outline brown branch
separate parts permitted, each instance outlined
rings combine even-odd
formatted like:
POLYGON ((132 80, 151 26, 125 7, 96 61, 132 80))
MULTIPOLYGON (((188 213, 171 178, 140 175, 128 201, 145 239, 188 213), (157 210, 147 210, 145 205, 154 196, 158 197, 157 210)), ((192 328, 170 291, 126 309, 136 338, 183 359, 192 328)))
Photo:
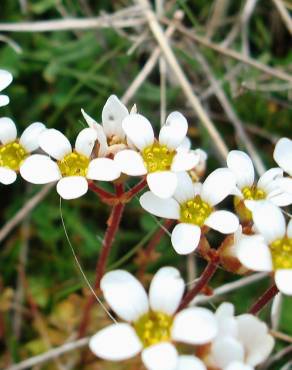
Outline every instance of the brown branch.
POLYGON ((272 300, 279 291, 276 285, 274 284, 269 288, 265 292, 252 306, 249 310, 249 313, 256 315, 272 300))

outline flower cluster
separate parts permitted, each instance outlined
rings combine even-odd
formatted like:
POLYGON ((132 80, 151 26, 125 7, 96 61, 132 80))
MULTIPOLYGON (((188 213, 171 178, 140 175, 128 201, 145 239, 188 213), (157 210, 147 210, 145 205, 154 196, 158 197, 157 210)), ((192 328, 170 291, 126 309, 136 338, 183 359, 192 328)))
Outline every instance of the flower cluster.
MULTIPOLYGON (((179 112, 169 114, 157 137, 149 120, 137 111, 136 105, 129 111, 116 96, 112 94, 103 106, 100 124, 82 109, 82 114, 89 127, 82 130, 77 137, 73 148, 64 133, 52 128, 48 130, 43 123, 36 122, 27 127, 18 139, 15 123, 8 117, 0 118, 0 183, 7 185, 15 181, 18 173, 27 181, 34 184, 56 183, 57 192, 64 199, 74 199, 82 196, 91 188, 103 202, 113 205, 126 203, 148 185, 148 189, 139 199, 142 208, 153 215, 177 222, 171 233, 171 244, 177 253, 183 255, 196 251, 212 265, 220 264, 229 271, 244 274, 253 271, 269 271, 278 289, 285 294, 292 295, 292 221, 287 222, 286 215, 281 208, 292 205, 292 141, 287 138, 280 139, 275 148, 274 159, 279 166, 269 169, 257 179, 251 158, 244 152, 237 150, 230 151, 226 159, 226 166, 216 169, 203 179, 205 175, 207 155, 202 149, 192 150, 190 141, 187 136, 188 126, 186 118, 179 112), (121 188, 129 176, 142 178, 141 182, 126 192, 109 193, 99 187, 98 181, 113 182, 116 188, 121 188), (225 235, 219 248, 212 248, 208 242, 210 229, 225 235), (228 200, 233 199, 234 211, 226 210, 228 200)), ((93 353, 106 360, 119 361, 141 354, 142 361, 148 370, 251 370, 267 359, 275 344, 266 325, 250 313, 234 316, 234 306, 224 303, 214 313, 205 308, 189 306, 191 299, 183 306, 185 285, 178 269, 171 267, 162 267, 155 275, 151 283, 148 297, 141 283, 127 271, 119 270, 108 272, 101 278, 100 287, 106 301, 115 314, 124 322, 114 324, 99 331, 90 339, 90 347, 93 353), (179 350, 176 343, 184 343, 184 351, 179 350)), ((0 70, 0 92, 13 81, 10 73, 0 70)), ((0 107, 9 104, 8 96, 0 95, 0 107)), ((120 213, 117 221, 108 224, 119 225, 120 213)))

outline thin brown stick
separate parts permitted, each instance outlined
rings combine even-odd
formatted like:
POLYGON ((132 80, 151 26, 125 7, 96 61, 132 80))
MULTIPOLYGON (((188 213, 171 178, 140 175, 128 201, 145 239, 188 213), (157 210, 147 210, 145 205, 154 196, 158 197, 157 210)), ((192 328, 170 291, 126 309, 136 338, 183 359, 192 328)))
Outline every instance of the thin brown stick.
MULTIPOLYGON (((181 25, 177 25, 177 30, 191 39, 206 47, 216 51, 217 52, 226 56, 230 57, 250 66, 278 79, 290 82, 292 82, 292 76, 284 71, 268 66, 242 54, 234 50, 224 47, 212 42, 201 36, 197 35, 193 29, 191 30, 181 25)), ((170 24, 169 20, 163 17, 162 22, 166 24, 170 24)))
POLYGON ((280 0, 272 0, 278 11, 280 15, 290 34, 292 35, 292 20, 286 7, 285 8, 285 4, 280 0))
POLYGON ((184 73, 173 51, 169 45, 168 41, 150 5, 148 0, 137 0, 135 1, 145 8, 144 12, 150 28, 164 55, 165 59, 172 70, 189 102, 199 118, 201 123, 208 132, 214 143, 222 159, 225 160, 228 153, 228 149, 220 134, 213 123, 208 116, 201 104, 197 96, 194 94, 192 86, 184 73))
POLYGON ((262 160, 258 154, 257 150, 247 134, 244 128, 244 126, 234 109, 223 89, 217 81, 211 68, 206 59, 199 51, 194 45, 193 50, 195 57, 198 61, 204 71, 206 76, 214 90, 214 92, 225 112, 227 116, 233 125, 240 140, 245 147, 248 153, 252 159, 256 169, 259 175, 262 175, 266 169, 264 164, 262 160))
POLYGON ((32 357, 17 364, 10 366, 4 370, 18 370, 31 369, 35 366, 45 363, 57 358, 62 355, 66 353, 71 352, 84 347, 88 345, 90 337, 86 337, 69 343, 66 343, 58 347, 52 349, 42 354, 32 357))
POLYGON ((113 27, 114 28, 121 28, 134 27, 145 23, 145 20, 143 16, 141 18, 142 8, 135 6, 133 7, 124 8, 122 12, 115 12, 117 13, 103 15, 99 17, 79 19, 75 18, 55 20, 30 22, 8 23, 0 23, 0 31, 11 32, 50 32, 74 30, 82 30, 113 27))

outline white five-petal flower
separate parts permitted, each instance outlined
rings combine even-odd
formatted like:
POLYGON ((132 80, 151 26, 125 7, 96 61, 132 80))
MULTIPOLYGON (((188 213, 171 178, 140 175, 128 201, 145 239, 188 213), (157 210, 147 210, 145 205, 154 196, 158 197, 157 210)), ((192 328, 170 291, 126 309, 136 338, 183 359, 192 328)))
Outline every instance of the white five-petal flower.
POLYGON ((151 283, 148 297, 141 283, 131 274, 122 270, 118 270, 107 273, 102 279, 101 288, 105 298, 111 308, 125 323, 116 323, 99 331, 90 340, 90 348, 94 354, 106 360, 119 361, 130 358, 141 352, 143 362, 148 370, 179 370, 183 369, 206 370, 202 362, 194 357, 179 357, 173 342, 182 342, 192 345, 201 345, 209 342, 217 335, 217 324, 213 313, 204 308, 188 308, 175 314, 182 298, 185 286, 178 270, 172 267, 163 267, 156 273, 151 283), (186 364, 186 368, 181 367, 186 364))
POLYGON ((276 162, 290 177, 285 177, 279 182, 282 189, 290 194, 292 194, 292 140, 288 138, 281 138, 277 143, 274 152, 274 159, 276 162))
POLYGON ((207 226, 220 232, 226 234, 232 233, 236 231, 239 225, 238 219, 233 213, 223 210, 216 210, 213 208, 234 191, 235 184, 235 180, 231 171, 226 168, 219 168, 210 174, 203 183, 193 183, 189 175, 184 172, 178 174, 178 185, 173 198, 165 199, 161 199, 151 192, 144 193, 140 198, 140 203, 143 208, 149 212, 159 217, 180 220, 173 230, 171 240, 173 246, 177 253, 182 254, 186 254, 190 253, 196 249, 199 243, 201 235, 201 227, 207 226))
POLYGON ((17 129, 15 123, 10 118, 4 117, 0 119, 0 183, 7 185, 13 183, 16 179, 17 175, 25 159, 35 150, 39 148, 39 135, 46 129, 43 123, 36 122, 27 127, 18 140, 17 135, 17 129))
POLYGON ((292 295, 292 219, 288 222, 287 228, 284 216, 280 209, 271 203, 266 201, 262 201, 252 205, 251 209, 253 214, 254 226, 258 234, 246 237, 240 241, 237 247, 237 255, 242 264, 251 270, 260 271, 275 271, 275 282, 279 290, 285 294, 292 295))
MULTIPOLYGON (((13 77, 11 73, 5 70, 0 69, 0 92, 10 85, 13 79, 13 77)), ((0 95, 0 107, 5 106, 9 103, 9 97, 5 95, 0 95)))
POLYGON ((176 173, 189 170, 195 167, 199 160, 199 155, 193 151, 187 150, 176 150, 182 144, 186 137, 188 126, 186 119, 180 112, 173 112, 168 116, 165 124, 161 129, 159 135, 159 141, 155 140, 153 128, 148 120, 143 116, 139 114, 130 114, 123 120, 122 125, 125 132, 128 138, 140 152, 130 149, 121 151, 116 154, 114 159, 119 166, 122 172, 131 176, 138 176, 147 175, 147 182, 149 187, 152 192, 161 198, 168 198, 172 196, 177 186, 177 178, 176 173))
POLYGON ((218 334, 212 342, 209 352, 204 361, 211 367, 222 370, 254 370, 256 366, 265 361, 270 354, 274 346, 274 338, 269 334, 267 325, 256 317, 250 314, 245 314, 234 317, 234 306, 229 303, 223 303, 218 308, 215 314, 218 324, 218 334))
POLYGON ((111 154, 115 154, 119 151, 127 148, 127 144, 126 135, 123 129, 122 124, 123 119, 129 115, 128 109, 126 107, 118 98, 116 95, 111 95, 107 100, 103 108, 102 113, 102 124, 99 124, 82 109, 81 112, 89 127, 95 130, 97 135, 97 141, 99 145, 98 152, 98 156, 102 157, 107 156, 111 154))
POLYGON ((283 191, 279 182, 283 177, 283 170, 280 168, 272 168, 265 172, 259 179, 257 183, 255 181, 255 173, 253 164, 251 159, 245 152, 234 150, 229 153, 227 159, 227 167, 233 172, 236 179, 238 190, 235 194, 236 196, 235 205, 239 214, 243 219, 247 219, 251 216, 248 211, 249 210, 240 209, 241 201, 242 199, 246 206, 246 200, 260 201, 266 199, 279 206, 286 206, 292 203, 292 196, 286 192, 283 191))
POLYGON ((35 184, 42 184, 57 181, 57 191, 62 198, 67 199, 72 199, 80 197, 88 191, 88 183, 87 179, 91 180, 110 181, 117 179, 120 175, 120 171, 114 161, 108 158, 96 158, 92 160, 90 158, 96 139, 96 131, 90 128, 86 128, 79 133, 76 140, 74 151, 69 141, 60 131, 54 129, 50 129, 41 134, 39 141, 41 148, 57 161, 55 161, 46 155, 36 154, 27 158, 21 167, 20 171, 23 178, 28 181, 35 184))

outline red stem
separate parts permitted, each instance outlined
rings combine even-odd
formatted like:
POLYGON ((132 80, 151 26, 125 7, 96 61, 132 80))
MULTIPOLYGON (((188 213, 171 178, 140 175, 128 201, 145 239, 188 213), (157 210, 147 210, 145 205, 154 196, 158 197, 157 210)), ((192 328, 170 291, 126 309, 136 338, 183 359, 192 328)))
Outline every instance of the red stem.
POLYGON ((146 187, 147 183, 146 178, 143 178, 143 179, 128 191, 123 194, 123 199, 127 200, 127 201, 131 199, 142 190, 146 187))
MULTIPOLYGON (((114 240, 119 227, 122 215, 125 205, 122 203, 117 203, 112 209, 110 216, 108 220, 108 226, 103 242, 100 256, 97 262, 96 269, 96 276, 94 285, 94 289, 98 291, 100 288, 100 283, 101 279, 105 273, 107 260, 114 240)), ((88 325, 90 320, 90 315, 91 309, 95 301, 95 297, 91 294, 85 306, 83 317, 79 329, 78 337, 80 338, 84 336, 88 325)), ((121 196, 123 192, 123 186, 120 184, 116 186, 116 190, 117 198, 121 196)))
POLYGON ((112 199, 116 198, 115 194, 113 194, 99 187, 93 182, 89 182, 88 185, 89 189, 93 191, 95 193, 102 199, 112 199))
POLYGON ((214 258, 210 261, 201 275, 195 286, 185 295, 177 311, 177 312, 180 311, 188 306, 188 305, 195 297, 208 283, 216 271, 218 266, 218 257, 214 258))
POLYGON ((264 292, 264 293, 252 306, 249 310, 248 312, 254 315, 258 314, 275 296, 279 291, 276 285, 274 284, 269 288, 264 292))

